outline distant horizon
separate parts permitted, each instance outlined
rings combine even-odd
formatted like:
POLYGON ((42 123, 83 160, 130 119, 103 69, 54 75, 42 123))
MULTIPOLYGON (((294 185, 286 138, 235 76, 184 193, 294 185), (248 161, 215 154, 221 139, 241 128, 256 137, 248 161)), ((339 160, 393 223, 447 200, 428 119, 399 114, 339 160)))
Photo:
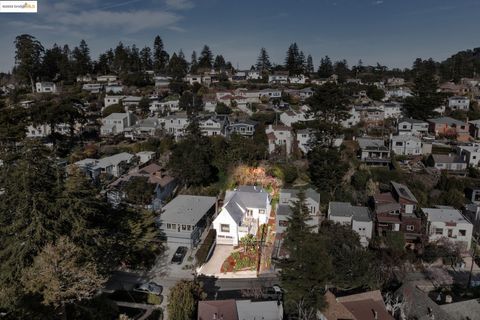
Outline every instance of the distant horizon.
POLYGON ((317 1, 299 0, 294 3, 287 0, 266 0, 258 3, 254 1, 212 0, 126 0, 121 2, 92 0, 62 2, 57 0, 39 0, 39 14, 0 14, 0 28, 10 31, 0 34, 0 72, 11 72, 14 65, 14 40, 16 36, 25 33, 33 35, 48 49, 55 43, 62 46, 67 43, 72 49, 83 39, 88 43, 93 61, 97 60, 99 55, 121 42, 129 46, 135 44, 140 49, 147 45, 152 47, 154 38, 157 34, 162 37, 166 51, 172 54, 182 49, 188 62, 193 49, 199 54, 204 44, 209 45, 214 55, 221 54, 236 68, 248 69, 255 63, 261 48, 265 47, 273 63, 283 65, 287 47, 295 41, 306 55, 311 54, 316 70, 321 58, 327 55, 334 61, 346 59, 350 67, 362 60, 365 65, 376 65, 377 62, 390 68, 410 68, 417 57, 441 62, 457 52, 480 47, 477 32, 477 24, 480 2, 473 0, 425 0, 420 3, 414 0, 397 1, 393 0, 323 0, 317 1))

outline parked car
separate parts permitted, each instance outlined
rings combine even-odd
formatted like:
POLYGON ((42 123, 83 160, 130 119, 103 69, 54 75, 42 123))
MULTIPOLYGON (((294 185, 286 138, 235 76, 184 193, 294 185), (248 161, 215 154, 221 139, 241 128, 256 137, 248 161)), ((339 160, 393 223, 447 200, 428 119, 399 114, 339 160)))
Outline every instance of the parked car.
POLYGON ((184 258, 188 250, 188 248, 183 246, 179 246, 181 247, 178 247, 172 258, 171 263, 183 264, 182 263, 184 258))
POLYGON ((163 287, 160 285, 154 282, 149 282, 147 283, 140 284, 132 290, 135 290, 133 291, 148 293, 159 295, 162 293, 163 287))
POLYGON ((262 298, 264 299, 273 300, 277 300, 282 299, 283 293, 284 293, 283 289, 279 286, 278 285, 274 285, 270 287, 263 288, 262 293, 262 298))

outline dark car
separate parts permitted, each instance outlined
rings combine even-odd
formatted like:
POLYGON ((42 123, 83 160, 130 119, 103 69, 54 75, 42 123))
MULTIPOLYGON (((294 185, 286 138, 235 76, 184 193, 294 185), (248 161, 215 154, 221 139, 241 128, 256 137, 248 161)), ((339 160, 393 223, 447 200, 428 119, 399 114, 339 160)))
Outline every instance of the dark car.
POLYGON ((181 247, 178 247, 172 258, 171 263, 183 264, 182 263, 184 258, 188 250, 188 248, 183 246, 179 246, 181 247))

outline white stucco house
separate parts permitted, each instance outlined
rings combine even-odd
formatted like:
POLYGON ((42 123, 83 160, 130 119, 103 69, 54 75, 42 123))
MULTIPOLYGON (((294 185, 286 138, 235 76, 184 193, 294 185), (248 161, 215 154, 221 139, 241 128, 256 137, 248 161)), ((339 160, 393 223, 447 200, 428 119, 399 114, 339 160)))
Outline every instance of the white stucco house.
POLYGON ((287 126, 291 127, 294 123, 303 122, 308 120, 308 117, 305 112, 301 111, 290 110, 280 114, 280 121, 287 126))
POLYGON ((371 213, 368 207, 354 206, 347 202, 330 202, 328 210, 328 220, 345 225, 350 226, 360 237, 360 242, 362 246, 367 247, 372 236, 373 232, 373 221, 371 213))
POLYGON ((184 135, 186 129, 189 123, 189 119, 186 113, 179 113, 178 114, 170 115, 164 118, 163 121, 164 125, 164 129, 166 133, 172 135, 177 139, 184 135))
POLYGON ((135 121, 134 122, 133 115, 129 112, 124 113, 113 113, 102 119, 102 125, 100 129, 100 134, 103 135, 120 134, 124 132, 126 128, 128 128, 133 125, 135 121))
POLYGON ((263 188, 255 186, 241 186, 236 189, 226 192, 223 207, 213 222, 213 227, 216 231, 217 235, 217 244, 227 244, 235 246, 238 245, 240 239, 249 234, 256 235, 259 226, 267 223, 271 212, 271 197, 263 188))
POLYGON ((429 242, 436 242, 444 240, 457 244, 463 247, 463 249, 469 250, 471 245, 473 227, 472 223, 465 218, 460 211, 451 207, 443 207, 441 208, 422 208, 422 211, 425 215, 427 219, 427 233, 429 242))
POLYGON ((117 104, 118 104, 126 97, 122 95, 106 95, 104 99, 104 106, 105 108, 112 105, 117 104))
POLYGON ((390 141, 390 146, 391 150, 397 155, 421 155, 423 150, 422 149, 422 144, 421 139, 417 137, 412 135, 398 135, 396 136, 391 136, 390 141))
POLYGON ((54 82, 37 82, 35 88, 36 86, 36 92, 39 93, 55 93, 57 92, 57 88, 54 82))
POLYGON ((472 144, 474 145, 466 146, 458 146, 457 148, 457 152, 467 163, 470 166, 478 167, 479 166, 480 158, 480 144, 472 144))
POLYGON ((357 125, 361 122, 361 113, 353 106, 352 106, 349 111, 349 117, 346 119, 341 121, 341 125, 345 128, 350 128, 357 125))
POLYGON ((428 122, 420 120, 408 118, 404 118, 399 120, 397 128, 397 133, 400 135, 409 135, 422 136, 428 134, 429 125, 428 122))
POLYGON ((454 96, 448 98, 448 107, 453 110, 468 111, 469 109, 470 104, 470 100, 468 97, 460 96, 454 96))
POLYGON ((274 153, 277 149, 281 149, 283 151, 288 155, 290 155, 292 151, 293 141, 293 136, 292 129, 287 126, 273 125, 269 125, 266 129, 268 144, 269 153, 274 153))
POLYGON ((100 82, 105 82, 109 83, 112 82, 116 82, 118 79, 119 78, 115 75, 100 75, 102 76, 97 76, 97 81, 100 82))

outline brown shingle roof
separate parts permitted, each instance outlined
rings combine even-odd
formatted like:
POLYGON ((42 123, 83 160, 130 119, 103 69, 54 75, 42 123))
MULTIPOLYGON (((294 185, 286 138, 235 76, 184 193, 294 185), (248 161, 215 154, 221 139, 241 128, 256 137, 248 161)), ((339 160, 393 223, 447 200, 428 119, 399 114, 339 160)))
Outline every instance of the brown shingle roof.
POLYGON ((216 317, 216 319, 231 320, 238 320, 237 308, 235 300, 231 299, 227 300, 203 301, 198 302, 198 315, 197 320, 210 320, 215 319, 214 314, 216 317))

